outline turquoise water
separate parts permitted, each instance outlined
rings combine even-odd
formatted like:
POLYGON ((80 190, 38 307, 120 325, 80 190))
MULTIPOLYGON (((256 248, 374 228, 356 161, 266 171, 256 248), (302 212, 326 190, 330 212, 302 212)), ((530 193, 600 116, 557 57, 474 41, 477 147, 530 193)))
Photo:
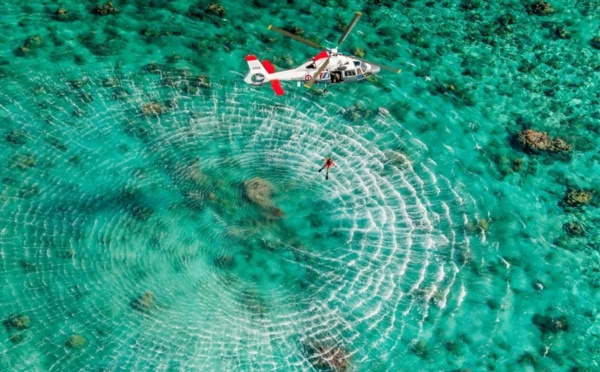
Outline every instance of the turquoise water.
POLYGON ((430 370, 559 371, 600 369, 600 263, 598 234, 600 194, 598 160, 600 51, 589 42, 600 35, 600 1, 551 1, 555 13, 543 16, 528 13, 529 1, 484 2, 368 1, 221 1, 224 16, 204 12, 210 2, 114 1, 117 14, 93 15, 94 2, 23 2, 2 0, 0 44, 0 117, 3 139, 0 226, 0 371, 160 371, 335 370, 372 371, 430 370), (303 27, 304 36, 332 48, 355 10, 364 13, 342 50, 366 49, 366 58, 404 69, 400 76, 383 72, 372 82, 310 90, 284 82, 285 96, 276 98, 269 87, 256 88, 243 84, 247 53, 272 61, 279 70, 305 62, 318 51, 267 31, 267 25, 303 27), (569 153, 526 153, 515 144, 514 135, 530 127, 573 144, 569 153), (592 191, 590 203, 571 207, 565 201, 569 190, 592 191), (327 155, 337 161, 327 182, 318 170, 327 155))

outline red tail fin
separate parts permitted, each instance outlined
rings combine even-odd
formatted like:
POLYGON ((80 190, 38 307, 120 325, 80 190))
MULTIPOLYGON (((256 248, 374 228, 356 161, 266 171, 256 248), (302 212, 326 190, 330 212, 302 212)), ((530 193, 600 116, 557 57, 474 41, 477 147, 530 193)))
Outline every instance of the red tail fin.
MULTIPOLYGON (((271 85, 276 95, 280 96, 284 94, 285 93, 281 86, 279 80, 275 79, 271 81, 271 85)), ((263 60, 262 63, 264 67, 269 74, 271 74, 275 73, 275 69, 273 65, 267 60, 263 60)))

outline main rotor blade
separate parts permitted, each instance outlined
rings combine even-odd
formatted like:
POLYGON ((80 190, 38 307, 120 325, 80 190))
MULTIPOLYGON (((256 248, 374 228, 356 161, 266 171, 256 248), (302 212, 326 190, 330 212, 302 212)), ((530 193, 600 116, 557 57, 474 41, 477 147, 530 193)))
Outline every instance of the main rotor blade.
POLYGON ((396 73, 400 73, 403 71, 400 69, 384 65, 366 60, 363 59, 353 55, 352 58, 356 59, 369 64, 378 66, 383 69, 385 69, 396 73))
POLYGON ((353 19, 344 32, 344 33, 340 38, 338 42, 337 49, 341 45, 357 22, 362 15, 362 13, 356 11, 353 19))
POLYGON ((328 66, 330 60, 330 56, 329 56, 313 76, 310 81, 303 85, 308 89, 312 88, 311 87, 320 75, 323 70, 328 66))
POLYGON ((269 24, 268 29, 271 30, 275 31, 287 37, 289 37, 300 42, 313 47, 320 49, 325 49, 325 48, 314 42, 308 40, 299 36, 293 34, 285 30, 276 27, 269 24))

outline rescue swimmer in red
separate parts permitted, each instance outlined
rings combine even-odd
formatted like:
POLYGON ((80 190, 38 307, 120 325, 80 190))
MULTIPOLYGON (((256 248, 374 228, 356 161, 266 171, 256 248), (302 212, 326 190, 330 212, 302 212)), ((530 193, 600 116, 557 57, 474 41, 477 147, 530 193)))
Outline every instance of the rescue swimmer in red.
POLYGON ((337 165, 336 165, 331 157, 326 157, 328 158, 322 160, 325 161, 325 162, 323 166, 318 172, 320 172, 324 169, 326 169, 326 174, 325 179, 328 180, 328 175, 329 171, 332 166, 337 167, 337 165))

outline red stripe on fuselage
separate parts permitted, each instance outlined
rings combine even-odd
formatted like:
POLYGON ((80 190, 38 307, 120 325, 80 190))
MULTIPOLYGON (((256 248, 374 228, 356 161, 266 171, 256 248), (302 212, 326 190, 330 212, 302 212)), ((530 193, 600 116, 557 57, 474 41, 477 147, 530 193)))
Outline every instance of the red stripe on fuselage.
POLYGON ((275 73, 275 69, 273 65, 267 60, 263 60, 262 63, 266 71, 270 74, 271 74, 275 73))
POLYGON ((247 55, 246 57, 246 61, 253 61, 258 60, 256 56, 252 55, 247 55))

